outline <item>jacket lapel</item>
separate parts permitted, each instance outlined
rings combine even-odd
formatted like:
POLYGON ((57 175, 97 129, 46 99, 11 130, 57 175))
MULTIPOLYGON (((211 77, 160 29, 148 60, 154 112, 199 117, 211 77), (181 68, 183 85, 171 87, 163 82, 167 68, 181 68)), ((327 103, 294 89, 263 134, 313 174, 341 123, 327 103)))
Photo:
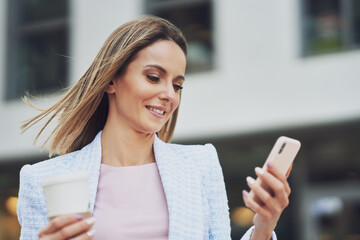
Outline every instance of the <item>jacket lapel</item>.
POLYGON ((75 157, 75 159, 70 159, 70 164, 71 168, 70 171, 75 172, 75 171, 88 172, 89 174, 89 207, 91 212, 93 212, 96 195, 98 184, 102 154, 101 141, 101 136, 102 130, 96 136, 92 142, 81 149, 75 157))
POLYGON ((174 149, 174 146, 163 142, 157 137, 155 137, 154 146, 154 151, 156 160, 163 186, 167 201, 169 214, 169 239, 202 239, 203 233, 202 197, 201 192, 200 177, 197 173, 197 169, 192 165, 193 163, 190 159, 186 159, 183 155, 174 149))

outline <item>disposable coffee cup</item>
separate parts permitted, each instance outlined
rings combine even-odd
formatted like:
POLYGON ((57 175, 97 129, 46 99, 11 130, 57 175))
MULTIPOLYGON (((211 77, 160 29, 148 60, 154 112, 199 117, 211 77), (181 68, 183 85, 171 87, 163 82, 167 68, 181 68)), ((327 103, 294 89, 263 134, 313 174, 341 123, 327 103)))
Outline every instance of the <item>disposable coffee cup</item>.
POLYGON ((42 186, 47 208, 48 216, 50 220, 55 217, 60 215, 77 213, 85 217, 89 217, 91 216, 89 208, 89 201, 88 184, 89 174, 84 172, 78 172, 76 173, 69 173, 47 177, 42 180, 42 186))

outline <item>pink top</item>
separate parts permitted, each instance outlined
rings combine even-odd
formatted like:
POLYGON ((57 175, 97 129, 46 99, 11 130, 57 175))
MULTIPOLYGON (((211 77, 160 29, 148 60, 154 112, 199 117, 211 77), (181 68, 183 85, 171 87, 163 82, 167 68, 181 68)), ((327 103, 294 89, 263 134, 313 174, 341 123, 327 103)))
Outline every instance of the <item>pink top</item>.
POLYGON ((167 204, 162 184, 156 163, 152 163, 144 165, 125 167, 117 167, 101 164, 99 181, 93 215, 96 221, 93 227, 96 231, 93 239, 97 240, 104 239, 110 240, 113 239, 136 239, 140 240, 147 239, 168 239, 169 220, 167 204))

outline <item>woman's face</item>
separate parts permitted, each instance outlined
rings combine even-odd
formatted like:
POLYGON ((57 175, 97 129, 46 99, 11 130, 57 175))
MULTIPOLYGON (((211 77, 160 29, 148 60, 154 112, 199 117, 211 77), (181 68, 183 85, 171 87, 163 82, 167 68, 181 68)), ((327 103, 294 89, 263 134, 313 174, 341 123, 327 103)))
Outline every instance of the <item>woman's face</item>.
POLYGON ((110 84, 107 90, 109 97, 109 115, 108 120, 112 119, 119 126, 129 127, 139 132, 146 133, 154 133, 159 131, 169 119, 179 104, 180 98, 180 92, 183 84, 186 64, 186 57, 182 50, 176 43, 166 40, 159 40, 138 52, 136 56, 128 66, 124 75, 110 84))

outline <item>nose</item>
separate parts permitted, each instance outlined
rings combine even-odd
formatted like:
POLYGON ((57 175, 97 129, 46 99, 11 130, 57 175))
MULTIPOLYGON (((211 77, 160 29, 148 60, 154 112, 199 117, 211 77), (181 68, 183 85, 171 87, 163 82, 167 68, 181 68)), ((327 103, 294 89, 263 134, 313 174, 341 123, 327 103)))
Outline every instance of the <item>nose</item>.
POLYGON ((164 85, 161 92, 159 96, 161 98, 159 99, 165 100, 172 103, 176 101, 177 97, 177 95, 175 91, 174 87, 172 83, 166 83, 168 84, 164 84, 164 85))

